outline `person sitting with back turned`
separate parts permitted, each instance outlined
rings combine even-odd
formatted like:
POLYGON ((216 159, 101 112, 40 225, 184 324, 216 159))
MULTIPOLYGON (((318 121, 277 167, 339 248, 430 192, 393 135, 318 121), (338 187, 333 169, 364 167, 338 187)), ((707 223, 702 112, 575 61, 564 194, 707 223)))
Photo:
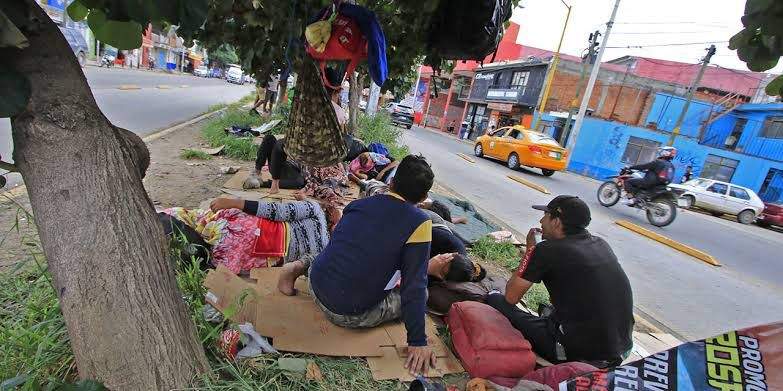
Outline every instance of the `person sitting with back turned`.
POLYGON ((425 330, 425 317, 427 294, 427 272, 433 223, 415 204, 425 199, 433 183, 434 175, 429 165, 423 157, 409 155, 401 161, 388 193, 358 200, 347 205, 327 247, 317 257, 304 257, 285 266, 278 282, 278 289, 285 295, 295 295, 294 282, 300 275, 309 275, 310 290, 316 303, 331 322, 339 326, 353 328, 370 328, 402 317, 407 331, 408 353, 406 367, 413 373, 425 373, 429 367, 435 365, 435 354, 427 345, 425 330))
POLYGON ((540 229, 532 228, 527 235, 527 250, 516 272, 507 283, 505 296, 497 292, 490 292, 486 302, 505 315, 530 343, 537 354, 552 362, 583 361, 601 368, 620 364, 632 347, 633 315, 633 301, 630 283, 611 248, 603 239, 591 235, 586 229, 591 220, 589 207, 579 197, 562 195, 555 197, 547 206, 539 205, 532 208, 544 211, 540 229), (551 314, 530 315, 515 306, 533 284, 542 281, 550 293, 553 310, 551 314), (535 236, 540 232, 544 240, 537 244, 535 236))

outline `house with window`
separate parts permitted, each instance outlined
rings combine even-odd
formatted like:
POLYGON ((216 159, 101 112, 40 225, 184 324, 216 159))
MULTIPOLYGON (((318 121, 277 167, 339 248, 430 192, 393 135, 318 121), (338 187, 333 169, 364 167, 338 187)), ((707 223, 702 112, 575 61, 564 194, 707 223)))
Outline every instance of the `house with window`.
POLYGON ((483 134, 487 129, 518 124, 530 126, 532 122, 532 115, 540 97, 549 64, 538 59, 531 59, 488 64, 478 69, 474 77, 469 95, 465 100, 468 104, 464 121, 475 130, 471 134, 471 140, 483 134))
MULTIPOLYGON (((674 145, 679 150, 674 162, 677 181, 690 165, 696 177, 710 178, 740 185, 754 190, 764 201, 783 203, 783 103, 753 104, 743 104, 730 109, 704 101, 696 101, 686 113, 684 123, 674 145)), ((621 167, 647 162, 654 159, 657 149, 667 143, 674 125, 672 118, 676 118, 682 110, 684 99, 667 94, 657 94, 647 117, 648 127, 642 127, 594 118, 586 118, 569 165, 570 170, 601 179, 617 173, 621 167)))

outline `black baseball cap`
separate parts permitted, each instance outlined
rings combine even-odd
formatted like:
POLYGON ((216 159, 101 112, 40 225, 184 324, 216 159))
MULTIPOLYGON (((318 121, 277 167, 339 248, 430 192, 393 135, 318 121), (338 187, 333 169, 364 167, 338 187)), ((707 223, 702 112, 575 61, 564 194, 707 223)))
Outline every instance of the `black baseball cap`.
POLYGON ((591 220, 591 216, 589 208, 585 202, 575 196, 565 195, 559 195, 546 205, 533 205, 532 209, 540 210, 548 213, 553 217, 557 217, 566 225, 582 228, 586 228, 589 224, 591 220))

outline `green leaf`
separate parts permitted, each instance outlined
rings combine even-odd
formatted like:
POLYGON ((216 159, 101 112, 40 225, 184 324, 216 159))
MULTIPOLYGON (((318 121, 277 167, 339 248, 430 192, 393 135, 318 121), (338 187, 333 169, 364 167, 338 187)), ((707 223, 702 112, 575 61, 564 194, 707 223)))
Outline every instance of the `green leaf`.
POLYGON ((730 39, 729 44, 729 50, 736 50, 741 47, 747 45, 756 32, 752 30, 748 29, 744 29, 736 34, 730 39))
POLYGON ((773 80, 766 86, 765 91, 768 95, 773 96, 783 96, 783 74, 773 80))
POLYGON ((71 19, 75 21, 79 21, 83 20, 87 17, 89 13, 89 9, 82 4, 79 0, 75 0, 67 7, 67 11, 68 15, 71 19))
POLYGON ((773 68, 776 66, 779 60, 779 57, 775 57, 773 58, 756 58, 752 61, 747 63, 749 69, 755 72, 763 72, 773 68))
POLYGON ((126 22, 111 20, 107 20, 96 29, 92 29, 97 39, 121 50, 126 49, 133 49, 141 47, 142 43, 142 26, 138 23, 132 21, 126 22))
POLYGON ((774 0, 747 0, 745 7, 745 14, 762 13, 766 12, 773 4, 774 0))
POLYGON ((10 117, 17 114, 26 108, 31 93, 31 87, 27 78, 23 75, 13 70, 2 67, 0 67, 0 96, 4 97, 0 101, 0 118, 10 117))
POLYGON ((106 21, 106 15, 102 10, 98 9, 92 9, 87 18, 87 22, 90 29, 95 33, 102 28, 106 21))

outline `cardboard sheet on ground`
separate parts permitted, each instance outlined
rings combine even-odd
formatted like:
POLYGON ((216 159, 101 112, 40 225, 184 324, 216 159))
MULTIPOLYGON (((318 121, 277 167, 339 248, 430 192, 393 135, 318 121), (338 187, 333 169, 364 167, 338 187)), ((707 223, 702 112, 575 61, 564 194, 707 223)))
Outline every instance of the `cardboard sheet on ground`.
MULTIPOLYGON (((235 174, 222 186, 225 193, 233 195, 243 199, 256 200, 260 199, 277 200, 295 200, 293 195, 297 190, 281 189, 279 193, 273 194, 269 194, 269 188, 251 189, 244 190, 242 185, 251 173, 248 169, 242 169, 235 174)), ((348 196, 345 198, 349 201, 358 199, 360 190, 355 184, 351 183, 348 189, 348 196)), ((267 171, 262 171, 261 181, 271 180, 271 174, 267 171)))
POLYGON ((438 200, 448 206, 453 217, 467 217, 467 224, 453 224, 447 221, 447 224, 450 228, 461 240, 467 244, 471 244, 475 242, 480 238, 492 232, 503 230, 502 228, 493 223, 484 216, 477 212, 471 203, 463 200, 456 199, 440 194, 434 192, 430 192, 429 197, 434 200, 438 200))
MULTIPOLYGON (((273 346, 278 350, 331 356, 368 357, 368 362, 376 380, 389 379, 411 379, 404 365, 406 350, 406 330, 401 322, 390 323, 370 329, 348 329, 337 326, 328 321, 312 299, 305 278, 297 280, 298 295, 289 297, 277 292, 277 282, 281 268, 252 269, 249 279, 238 277, 222 266, 208 273, 204 285, 208 288, 207 301, 229 318, 237 322, 250 321, 261 335, 271 337, 273 346)), ((431 319, 427 318, 428 341, 438 357, 438 365, 430 376, 441 376, 448 373, 458 373, 464 371, 459 362, 438 337, 436 328, 431 319)))

